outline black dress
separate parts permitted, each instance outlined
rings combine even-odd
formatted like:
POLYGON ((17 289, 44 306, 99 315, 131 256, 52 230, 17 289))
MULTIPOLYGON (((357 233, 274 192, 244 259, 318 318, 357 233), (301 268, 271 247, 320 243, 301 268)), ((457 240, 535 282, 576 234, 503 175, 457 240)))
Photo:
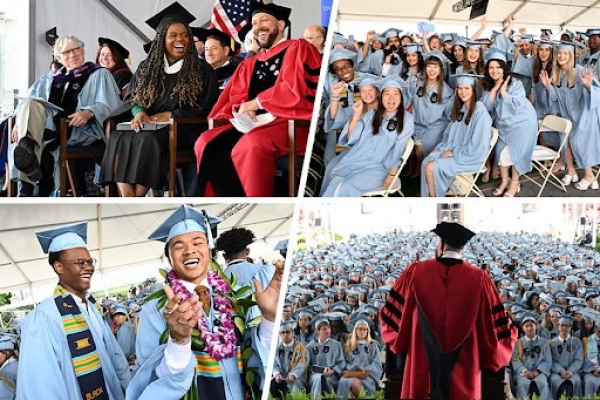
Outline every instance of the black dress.
MULTIPOLYGON (((159 130, 135 132, 131 130, 123 131, 116 130, 111 133, 104 156, 99 180, 103 184, 118 182, 132 184, 139 184, 154 189, 162 189, 168 170, 168 126, 159 130)), ((165 75, 165 94, 146 110, 147 115, 152 115, 170 110, 173 118, 181 117, 194 118, 207 117, 218 97, 218 89, 216 76, 209 64, 202 60, 198 60, 202 66, 204 88, 197 100, 198 107, 189 107, 179 108, 179 94, 171 96, 177 80, 178 73, 165 75)), ((177 139, 177 151, 192 151, 197 137, 208 127, 204 125, 186 125, 178 126, 177 139)), ((132 78, 129 93, 133 93, 140 67, 132 78)))
POLYGON ((126 68, 123 68, 116 71, 112 72, 114 78, 119 89, 123 89, 126 85, 130 83, 133 74, 132 74, 130 70, 126 68))

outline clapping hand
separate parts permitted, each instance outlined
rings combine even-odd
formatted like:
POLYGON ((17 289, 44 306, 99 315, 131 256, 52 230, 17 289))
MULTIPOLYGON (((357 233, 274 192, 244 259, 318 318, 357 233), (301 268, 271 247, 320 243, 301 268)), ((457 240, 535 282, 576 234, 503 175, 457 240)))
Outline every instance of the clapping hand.
POLYGON ((200 310, 202 305, 197 296, 193 296, 183 302, 181 292, 175 295, 170 286, 166 285, 164 287, 165 294, 168 300, 163 310, 163 316, 170 328, 170 336, 174 339, 179 340, 183 340, 191 337, 191 330, 198 325, 198 321, 201 316, 200 310))
POLYGON ((507 76, 502 85, 500 91, 501 97, 504 98, 506 94, 507 87, 510 81, 511 77, 510 75, 508 76, 507 76))
POLYGON ((540 79, 542 83, 546 89, 549 89, 552 83, 552 81, 550 77, 546 71, 544 69, 540 74, 540 79))
POLYGON ((592 69, 590 68, 586 68, 584 72, 583 70, 580 77, 581 83, 589 90, 591 86, 592 82, 594 78, 594 73, 592 69))

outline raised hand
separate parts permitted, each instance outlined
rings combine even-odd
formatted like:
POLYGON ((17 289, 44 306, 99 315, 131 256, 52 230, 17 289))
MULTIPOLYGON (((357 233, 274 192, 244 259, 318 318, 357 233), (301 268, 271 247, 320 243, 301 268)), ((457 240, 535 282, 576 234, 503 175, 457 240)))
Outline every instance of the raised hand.
POLYGON ((511 76, 509 76, 511 75, 507 76, 502 85, 500 91, 500 93, 503 99, 505 97, 508 84, 510 82, 511 76))
POLYGON ((279 301, 283 270, 283 265, 280 263, 275 265, 275 272, 267 287, 263 290, 261 283, 258 280, 254 279, 256 303, 261 311, 263 318, 274 323, 279 301))
POLYGON ((334 83, 331 87, 331 91, 333 96, 337 96, 336 97, 340 95, 345 85, 342 81, 334 83))
POLYGON ((362 117, 363 104, 362 100, 358 100, 354 102, 353 106, 354 114, 354 118, 356 119, 360 118, 361 115, 362 117))
POLYGON ((197 296, 193 296, 183 302, 181 292, 175 295, 171 287, 165 284, 164 288, 166 296, 168 300, 163 310, 163 316, 170 328, 170 336, 174 339, 179 340, 183 340, 191 337, 192 328, 196 327, 201 316, 200 310, 202 305, 197 296))
POLYGON ((372 30, 367 32, 367 42, 369 42, 373 40, 373 39, 376 35, 376 31, 372 30))
POLYGON ((592 82, 594 78, 594 73, 592 69, 590 68, 586 68, 584 72, 583 70, 580 76, 581 82, 587 89, 590 89, 592 82))
POLYGON ((552 83, 552 81, 550 77, 546 71, 544 69, 540 74, 540 79, 542 83, 546 89, 549 89, 552 83))

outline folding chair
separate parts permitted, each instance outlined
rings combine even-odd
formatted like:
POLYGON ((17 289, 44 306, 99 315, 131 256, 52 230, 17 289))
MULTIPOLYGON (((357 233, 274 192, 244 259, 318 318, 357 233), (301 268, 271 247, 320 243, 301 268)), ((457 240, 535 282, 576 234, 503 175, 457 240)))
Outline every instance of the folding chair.
POLYGON ((472 193, 480 197, 486 197, 476 184, 478 177, 487 170, 485 164, 497 142, 498 138, 498 133, 497 129, 492 127, 491 130, 492 136, 491 134, 490 146, 482 164, 477 170, 470 172, 465 172, 457 175, 451 185, 447 194, 452 196, 461 197, 464 192, 464 197, 468 197, 472 193))
POLYGON ((380 196, 387 197, 391 194, 398 193, 402 196, 404 196, 401 191, 401 187, 400 174, 407 162, 409 157, 412 152, 414 145, 414 140, 411 138, 409 138, 403 153, 401 157, 401 163, 397 170, 391 183, 388 188, 382 187, 378 189, 368 192, 362 195, 362 197, 371 197, 380 196))
POLYGON ((552 184, 566 193, 567 189, 560 179, 554 174, 553 169, 556 163, 560 158, 560 154, 562 150, 566 145, 573 124, 570 120, 553 115, 547 115, 541 123, 540 128, 540 132, 545 130, 554 131, 564 134, 564 136, 557 151, 541 145, 536 145, 534 151, 532 158, 533 169, 537 170, 544 179, 542 185, 527 175, 522 175, 528 180, 541 187, 537 197, 540 197, 548 182, 552 184), (545 163, 551 161, 550 167, 546 167, 545 163))

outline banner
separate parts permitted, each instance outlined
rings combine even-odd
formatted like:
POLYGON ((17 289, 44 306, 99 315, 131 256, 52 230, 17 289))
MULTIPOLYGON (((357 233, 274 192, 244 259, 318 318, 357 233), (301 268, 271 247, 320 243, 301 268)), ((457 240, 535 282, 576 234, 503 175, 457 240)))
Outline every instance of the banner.
POLYGON ((328 27, 331 14, 333 0, 321 0, 321 25, 325 27, 328 27))

